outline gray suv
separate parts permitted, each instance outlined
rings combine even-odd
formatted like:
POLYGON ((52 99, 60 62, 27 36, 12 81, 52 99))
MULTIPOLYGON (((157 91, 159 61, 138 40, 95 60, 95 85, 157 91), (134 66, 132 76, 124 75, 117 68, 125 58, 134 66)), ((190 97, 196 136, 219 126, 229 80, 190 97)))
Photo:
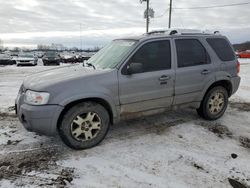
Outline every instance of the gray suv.
POLYGON ((82 65, 72 65, 38 73, 30 76, 23 82, 16 100, 16 111, 21 122, 27 130, 47 135, 54 135, 59 134, 65 144, 75 149, 83 149, 93 147, 102 141, 107 133, 110 125, 125 119, 162 112, 170 108, 187 106, 195 108, 200 116, 207 120, 214 120, 220 118, 224 113, 228 104, 228 98, 238 90, 240 81, 239 72, 239 64, 232 47, 227 38, 217 33, 205 33, 179 32, 174 30, 170 32, 166 31, 153 32, 137 37, 131 37, 115 40, 102 49, 82 65))

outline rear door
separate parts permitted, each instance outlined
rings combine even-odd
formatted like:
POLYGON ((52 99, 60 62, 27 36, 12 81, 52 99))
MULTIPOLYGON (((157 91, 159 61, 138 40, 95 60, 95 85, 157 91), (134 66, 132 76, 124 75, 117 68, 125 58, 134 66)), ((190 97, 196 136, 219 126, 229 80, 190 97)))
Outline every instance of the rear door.
POLYGON ((119 78, 119 94, 122 114, 138 112, 155 109, 168 107, 168 106, 172 105, 173 100, 174 86, 175 72, 172 65, 171 46, 171 41, 166 39, 162 40, 163 39, 156 41, 150 41, 144 43, 138 47, 134 54, 132 54, 127 63, 124 64, 118 76, 119 78), (141 63, 143 66, 143 72, 130 75, 126 74, 126 68, 132 63, 141 63))
POLYGON ((210 57, 207 51, 202 42, 199 38, 183 38, 179 39, 175 39, 175 43, 177 62, 176 72, 175 93, 175 104, 187 103, 195 101, 202 90, 209 81, 209 80, 214 79, 213 70, 213 66, 212 66, 210 57))

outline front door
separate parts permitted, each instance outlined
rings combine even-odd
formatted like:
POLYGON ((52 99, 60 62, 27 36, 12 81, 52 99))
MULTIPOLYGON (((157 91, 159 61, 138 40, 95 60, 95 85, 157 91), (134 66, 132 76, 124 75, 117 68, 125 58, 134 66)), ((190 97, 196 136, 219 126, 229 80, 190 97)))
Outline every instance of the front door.
POLYGON ((171 45, 170 40, 160 40, 158 41, 148 42, 141 45, 131 57, 128 62, 124 64, 119 74, 119 93, 121 108, 121 114, 128 114, 136 112, 143 112, 143 111, 156 109, 168 107, 168 106, 172 105, 173 100, 174 86, 175 72, 172 65, 171 49, 171 45), (133 63, 138 63, 142 64, 142 72, 129 75, 126 71, 127 67, 133 63))

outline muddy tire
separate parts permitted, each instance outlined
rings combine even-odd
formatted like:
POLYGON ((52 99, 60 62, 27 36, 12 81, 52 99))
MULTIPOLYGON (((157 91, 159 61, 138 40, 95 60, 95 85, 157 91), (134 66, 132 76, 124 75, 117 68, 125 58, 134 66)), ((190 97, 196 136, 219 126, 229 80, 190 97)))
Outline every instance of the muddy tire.
POLYGON ((220 86, 216 86, 208 91, 204 97, 199 108, 197 110, 198 115, 207 120, 215 120, 221 117, 224 113, 227 107, 228 103, 228 93, 226 89, 224 87, 220 86))
POLYGON ((101 142, 105 137, 108 131, 110 122, 109 115, 106 109, 101 105, 94 102, 84 102, 74 106, 67 111, 64 116, 59 127, 59 134, 64 143, 68 146, 72 148, 77 150, 90 148, 95 146, 101 142))

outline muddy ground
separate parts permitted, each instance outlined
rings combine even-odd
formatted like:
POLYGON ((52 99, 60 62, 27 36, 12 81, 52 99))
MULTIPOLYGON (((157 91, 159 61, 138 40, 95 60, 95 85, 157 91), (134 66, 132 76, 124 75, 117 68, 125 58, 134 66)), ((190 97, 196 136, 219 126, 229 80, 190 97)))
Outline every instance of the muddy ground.
MULTIPOLYGON (((0 114, 0 136, 1 140, 0 147, 0 186, 27 187, 74 187, 74 180, 81 178, 75 166, 70 167, 66 166, 59 162, 68 159, 75 154, 79 157, 83 158, 94 152, 95 153, 95 148, 84 151, 75 151, 68 148, 62 144, 60 138, 51 138, 38 135, 34 133, 30 133, 24 130, 13 113, 4 113, 0 114)), ((238 143, 240 147, 250 155, 250 134, 246 135, 241 135, 235 134, 227 124, 220 121, 211 122, 200 119, 192 109, 185 109, 148 117, 141 118, 120 123, 120 124, 112 126, 110 131, 105 141, 101 143, 98 150, 108 144, 119 141, 129 142, 129 140, 147 135, 164 136, 168 135, 167 131, 176 126, 187 123, 191 123, 213 134, 220 139, 228 139, 238 143)), ((242 188, 250 186, 250 173, 242 172, 236 168, 232 168, 228 173, 228 179, 226 185, 242 188), (236 174, 242 174, 239 176, 236 174)), ((231 102, 226 113, 234 115, 238 113, 248 113, 250 110, 250 103, 241 103, 231 102)), ((212 172, 203 164, 198 161, 186 159, 195 170, 208 174, 212 172)), ((239 155, 233 151, 229 154, 229 158, 237 160, 239 155)), ((178 139, 183 140, 185 136, 177 133, 178 139)), ((185 158, 180 154, 178 160, 185 158)), ((157 171, 155 166, 153 171, 157 171)))

